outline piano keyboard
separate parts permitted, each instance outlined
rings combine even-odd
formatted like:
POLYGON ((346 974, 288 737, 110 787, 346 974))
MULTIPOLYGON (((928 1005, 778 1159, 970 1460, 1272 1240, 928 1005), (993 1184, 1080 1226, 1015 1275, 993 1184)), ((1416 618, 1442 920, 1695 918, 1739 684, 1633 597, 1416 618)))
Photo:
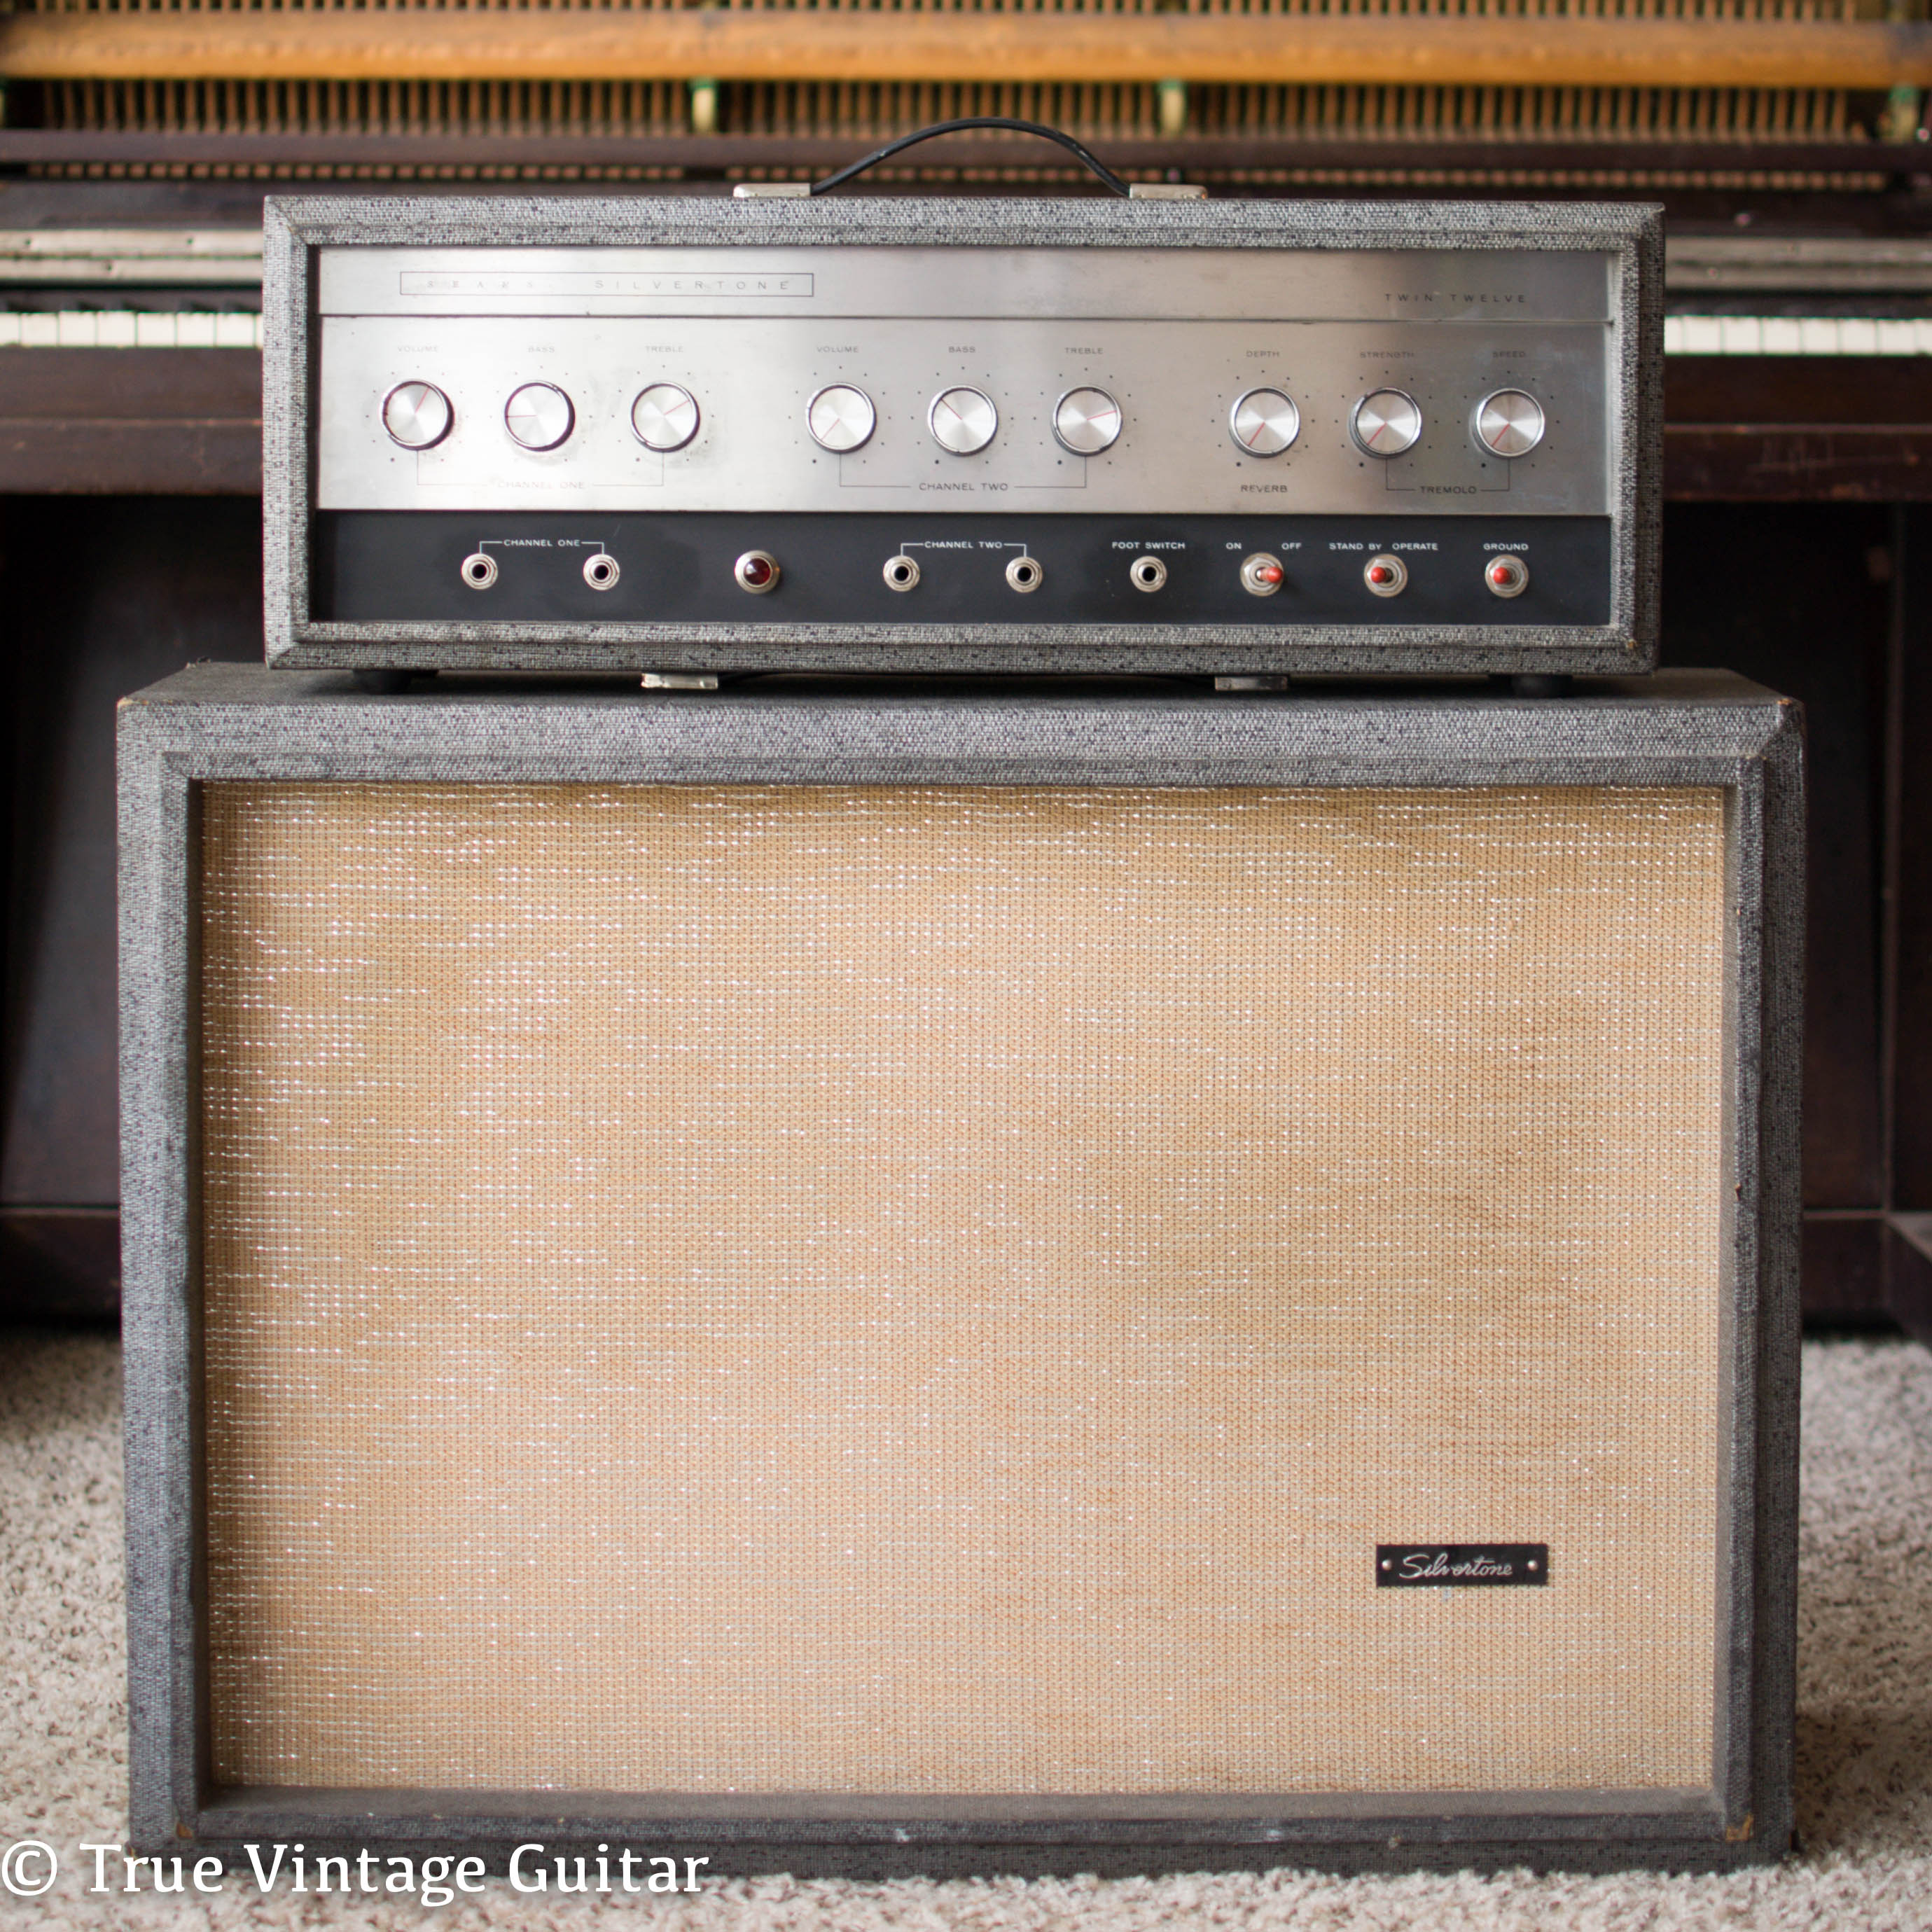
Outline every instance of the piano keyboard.
MULTIPOLYGON (((1932 318, 1883 320, 1851 316, 1792 317, 1672 316, 1665 322, 1665 350, 1670 356, 1739 356, 1906 357, 1932 355, 1932 318)), ((261 348, 262 317, 254 311, 0 310, 0 347, 175 348, 261 348)))

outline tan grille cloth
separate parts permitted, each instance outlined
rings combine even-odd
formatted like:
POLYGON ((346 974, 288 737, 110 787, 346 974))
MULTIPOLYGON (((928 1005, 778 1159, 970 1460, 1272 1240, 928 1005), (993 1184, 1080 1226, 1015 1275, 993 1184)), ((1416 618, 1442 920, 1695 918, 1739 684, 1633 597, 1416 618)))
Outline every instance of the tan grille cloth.
POLYGON ((214 1764, 224 1783, 647 1790, 1046 1793, 1672 1786, 1709 1778, 1714 1680, 1724 907, 1720 792, 1552 789, 1456 793, 213 784, 206 788, 203 970, 208 1586, 214 1764), (1549 1588, 1376 1591, 1378 1540, 1547 1541, 1549 1588))

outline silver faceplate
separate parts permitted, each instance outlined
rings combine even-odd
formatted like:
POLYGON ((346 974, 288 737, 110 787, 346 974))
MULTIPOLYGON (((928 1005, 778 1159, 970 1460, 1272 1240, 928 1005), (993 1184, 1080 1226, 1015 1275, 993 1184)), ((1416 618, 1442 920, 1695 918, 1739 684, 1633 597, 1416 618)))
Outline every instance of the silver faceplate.
POLYGON ((361 248, 320 252, 320 358, 315 505, 320 509, 955 510, 993 507, 1156 514, 1366 511, 1604 514, 1610 508, 1616 397, 1616 257, 1607 250, 1129 250, 796 248, 747 258, 746 250, 361 248), (1470 418, 1482 398, 1504 385, 1530 390, 1550 422, 1541 447, 1513 463, 1488 456, 1473 442, 1470 418), (1421 405, 1426 427, 1415 450, 1390 462, 1364 456, 1347 434, 1355 400, 1380 386, 1402 388, 1421 405), (1301 409, 1301 434, 1283 456, 1256 459, 1235 447, 1227 427, 1237 398, 1262 385, 1283 388, 1301 409), (381 399, 407 380, 432 381, 451 398, 455 426, 434 450, 406 452, 382 433, 381 399), (983 390, 999 409, 1000 432, 984 452, 962 458, 937 447, 926 428, 932 397, 956 383, 983 390), (862 387, 878 407, 878 430, 862 449, 838 457, 815 444, 805 422, 810 397, 834 382, 862 387), (1080 458, 1053 437, 1053 404, 1071 388, 1100 386, 1121 403, 1124 430, 1103 455, 1080 458), (701 427, 689 446, 666 455, 646 450, 631 430, 630 405, 641 388, 675 382, 698 398, 701 427), (577 429, 556 450, 527 452, 504 428, 504 400, 530 382, 556 384, 575 404, 577 429))

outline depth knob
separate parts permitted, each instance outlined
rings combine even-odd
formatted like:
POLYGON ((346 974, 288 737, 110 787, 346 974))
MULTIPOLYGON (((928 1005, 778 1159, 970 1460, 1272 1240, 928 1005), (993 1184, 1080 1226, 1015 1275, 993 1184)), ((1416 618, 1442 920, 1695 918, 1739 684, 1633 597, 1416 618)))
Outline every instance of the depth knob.
POLYGON ((838 383, 819 390, 809 400, 807 413, 808 430, 816 442, 830 452, 842 454, 860 448, 870 439, 876 426, 876 412, 872 400, 864 391, 852 386, 838 383))
POLYGON ((1084 457, 1102 453, 1118 440, 1123 425, 1123 415, 1118 403, 1110 394, 1098 388, 1078 387, 1064 394, 1055 405, 1052 426, 1056 439, 1070 452, 1084 457))
POLYGON ((512 394, 506 405, 504 418, 508 433, 520 446, 535 452, 556 448, 568 437, 574 427, 574 406, 563 391, 548 383, 532 383, 520 387, 512 394))
POLYGON ((1230 415, 1230 428, 1234 442, 1246 453, 1264 458, 1280 454, 1292 446, 1299 434, 1299 410, 1288 395, 1276 388, 1263 388, 1249 391, 1237 400, 1230 415))
POLYGON ((1545 413, 1534 398, 1520 388, 1507 388, 1494 392, 1478 404, 1473 420, 1475 436, 1484 448, 1500 458, 1511 459, 1528 454, 1540 444, 1546 428, 1545 413))
POLYGON ((404 448, 422 451, 436 446, 449 433, 454 415, 446 394, 434 385, 420 381, 408 381, 395 386, 384 399, 381 409, 382 424, 392 440, 404 448))
POLYGON ((633 403, 631 415, 634 434, 646 447, 657 452, 671 452, 685 447, 697 434, 700 416, 696 402, 687 390, 675 384, 661 382, 650 386, 640 392, 633 403))
POLYGON ((980 452, 992 442, 998 429, 998 412, 991 399, 975 388, 961 387, 946 389, 934 398, 928 414, 931 434, 940 446, 954 454, 965 455, 980 452))
POLYGON ((1374 391, 1358 401, 1349 424, 1353 440, 1365 453, 1380 458, 1394 458, 1413 448, 1422 434, 1423 415, 1415 400, 1405 392, 1391 388, 1374 391))

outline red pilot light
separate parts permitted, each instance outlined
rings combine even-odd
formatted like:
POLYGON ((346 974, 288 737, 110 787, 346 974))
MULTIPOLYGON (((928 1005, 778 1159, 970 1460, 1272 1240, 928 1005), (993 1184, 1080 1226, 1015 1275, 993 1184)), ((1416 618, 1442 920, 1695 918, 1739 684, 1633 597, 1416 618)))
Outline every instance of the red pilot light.
POLYGON ((740 588, 753 595, 767 593, 777 584, 780 573, 776 560, 762 550, 747 552, 738 558, 734 567, 734 575, 740 588))

